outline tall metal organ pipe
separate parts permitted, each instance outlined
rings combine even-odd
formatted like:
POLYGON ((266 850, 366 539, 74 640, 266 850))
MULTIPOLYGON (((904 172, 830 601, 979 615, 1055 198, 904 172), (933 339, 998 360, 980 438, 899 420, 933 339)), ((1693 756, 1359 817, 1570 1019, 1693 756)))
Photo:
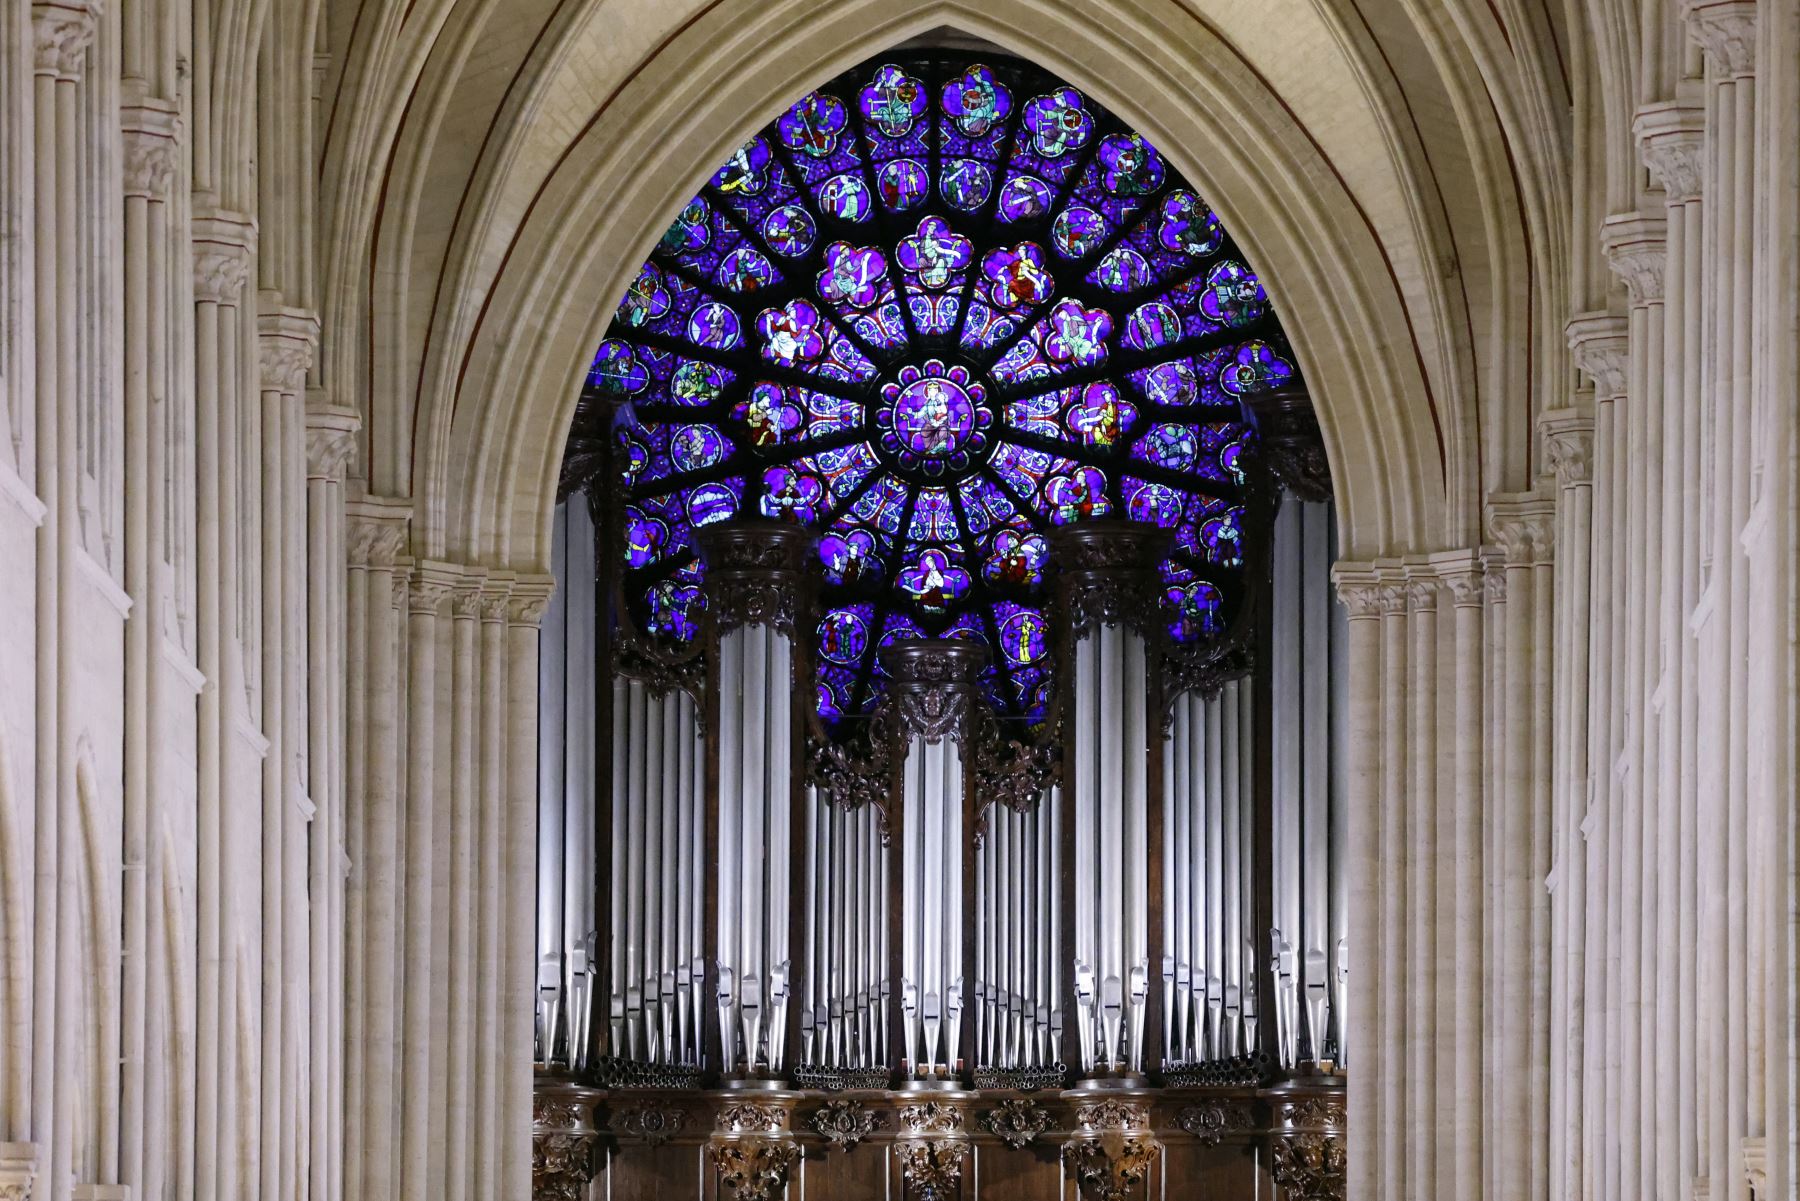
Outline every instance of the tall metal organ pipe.
POLYGON ((899 819, 902 936, 897 970, 900 992, 900 1052, 906 1075, 913 1081, 949 1086, 963 1068, 963 1025, 972 999, 964 961, 965 902, 963 849, 972 833, 965 812, 965 787, 976 726, 986 711, 976 683, 989 654, 985 646, 970 640, 922 638, 896 641, 879 652, 889 683, 874 719, 879 737, 901 761, 899 819))
POLYGON ((807 915, 808 963, 815 966, 806 979, 800 1025, 802 1044, 800 1061, 811 1071, 821 1071, 851 1086, 886 1086, 889 1058, 887 1015, 893 988, 887 972, 889 869, 880 809, 870 802, 853 806, 818 787, 810 787, 807 800, 809 857, 812 885, 807 915))
POLYGON ((1065 716, 1066 779, 1072 805, 1075 904, 1071 942, 1077 1063, 1084 1075, 1142 1073, 1151 978, 1148 935, 1149 669, 1147 641, 1138 623, 1155 613, 1153 565, 1160 556, 1161 532, 1126 520, 1097 520, 1059 528, 1052 544, 1074 654, 1067 692, 1073 704, 1065 716))
POLYGON ((1056 789, 1045 789, 1034 806, 1022 812, 992 801, 986 809, 986 830, 977 853, 977 961, 974 967, 973 1017, 977 1024, 976 1073, 978 1082, 993 1072, 994 1086, 1055 1078, 1049 1070, 1059 1063, 1062 1013, 1058 964, 1059 910, 1057 905, 1059 802, 1056 789))
POLYGON ((793 996, 790 911, 793 871, 791 830, 795 801, 795 754, 793 642, 814 535, 800 526, 753 518, 703 527, 698 535, 713 630, 718 730, 718 793, 717 1022, 726 1076, 781 1078, 789 1067, 788 1012, 793 996))

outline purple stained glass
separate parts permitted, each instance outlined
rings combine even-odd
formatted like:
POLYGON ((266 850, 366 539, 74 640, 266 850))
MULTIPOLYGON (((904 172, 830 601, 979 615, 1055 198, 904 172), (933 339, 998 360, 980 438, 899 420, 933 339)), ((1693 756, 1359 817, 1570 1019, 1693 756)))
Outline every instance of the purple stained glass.
POLYGON ((791 365, 801 361, 817 359, 824 350, 824 338, 821 328, 822 319, 817 307, 804 299, 790 301, 779 309, 766 309, 757 317, 757 331, 764 343, 764 355, 775 362, 791 365))
POLYGON ((1020 175, 1009 179, 1001 191, 999 206, 1000 220, 1010 223, 1035 219, 1048 213, 1053 197, 1051 190, 1043 181, 1032 176, 1020 175))
POLYGON ((867 121, 884 136, 891 139, 904 137, 924 112, 927 104, 926 92, 920 80, 894 64, 885 64, 876 71, 874 79, 859 93, 860 110, 867 121))
POLYGON ((966 268, 972 256, 972 244, 968 238, 954 232, 942 217, 930 216, 921 220, 915 232, 901 239, 896 253, 898 262, 923 288, 936 289, 945 287, 953 274, 966 268))
POLYGON ((1025 666, 1039 662, 1046 656, 1048 644, 1048 623, 1043 613, 1034 609, 1021 608, 1004 619, 999 628, 1001 647, 1009 665, 1025 666))
POLYGON ((741 339, 741 326, 738 314, 731 308, 721 303, 713 302, 700 306, 689 320, 687 331, 688 339, 696 345, 716 350, 726 350, 736 347, 741 339))
POLYGON ((1052 240, 1059 254, 1066 258, 1080 258, 1092 253, 1104 242, 1109 228, 1105 220, 1100 214, 1089 208, 1077 206, 1064 209, 1052 224, 1052 240))
POLYGON ((613 464, 625 489, 621 561, 629 620, 654 639, 697 639, 705 604, 695 527, 750 516, 803 524, 818 534, 821 613, 814 656, 818 713, 830 724, 867 712, 883 688, 877 648, 899 637, 960 636, 993 644, 982 691, 1010 718, 1041 721, 1057 685, 1048 620, 1051 526, 1112 515, 1168 529, 1171 548, 1159 569, 1171 637, 1188 642, 1223 632, 1233 572, 1247 559, 1245 511, 1219 493, 1257 468, 1236 398, 1296 379, 1292 350, 1270 322, 1268 295, 1208 207, 1141 136, 1119 127, 1078 91, 1015 59, 888 54, 806 95, 737 151, 671 223, 624 296, 589 374, 589 396, 612 411, 613 464))
POLYGON ((886 258, 874 247, 856 247, 846 242, 835 242, 826 248, 824 269, 819 273, 818 288, 822 296, 838 304, 860 309, 872 304, 881 296, 887 272, 886 258))
POLYGON ((737 407, 735 414, 746 426, 751 445, 761 448, 774 446, 786 441, 802 426, 804 418, 800 407, 790 402, 784 389, 780 385, 760 380, 751 390, 747 399, 737 407))
POLYGON ((1079 93, 1072 88, 1064 87, 1045 95, 1038 96, 1029 102, 1024 120, 1036 153, 1046 158, 1059 158, 1082 147, 1092 133, 1094 122, 1079 93))
POLYGON ((881 570, 875 535, 866 529, 853 528, 845 530, 829 532, 820 539, 819 554, 825 577, 830 583, 846 586, 855 585, 870 578, 881 570))
POLYGON ((828 611, 820 622, 818 633, 818 645, 820 656, 827 661, 844 666, 855 666, 861 662, 868 647, 871 635, 870 626, 872 614, 868 606, 851 606, 828 611))
POLYGON ((1113 328, 1112 317, 1103 309, 1086 307, 1075 299, 1066 299, 1057 303, 1048 316, 1049 331, 1044 340, 1044 355, 1053 363, 1092 366, 1107 358, 1106 344, 1113 328))
POLYGON ((915 561, 904 568, 895 579, 899 589, 911 597, 921 610, 928 613, 944 613, 970 588, 971 580, 968 572, 951 561, 948 552, 933 546, 923 551, 915 561))
POLYGON ((797 525, 810 525, 817 519, 825 488, 817 476, 787 467, 775 467, 764 476, 764 494, 761 507, 764 516, 797 525))
POLYGON ((811 215, 802 206, 790 204, 771 210, 762 221, 762 233, 770 248, 777 253, 791 258, 801 256, 811 249, 816 235, 816 226, 811 215))
POLYGON ((819 203, 826 214, 841 221, 860 222, 869 219, 871 204, 868 188, 860 175, 846 172, 830 177, 820 188, 818 194, 819 203))
POLYGON ((961 363, 946 365, 942 360, 932 359, 919 366, 907 365, 882 387, 883 405, 876 420, 881 432, 880 446, 904 467, 922 469, 928 474, 941 474, 947 466, 965 464, 984 444, 993 413, 986 405, 986 390, 961 363))
POLYGON ((982 137, 1011 112, 1012 98, 1010 90, 997 81, 992 70, 985 65, 976 64, 945 85, 943 103, 945 111, 957 129, 969 137, 982 137))
POLYGON ((1161 157, 1136 134, 1112 134, 1102 140, 1098 155, 1101 171, 1101 186, 1111 195, 1125 197, 1142 196, 1156 189, 1162 182, 1164 169, 1161 157))
POLYGON ((926 169, 919 161, 909 158, 899 158, 884 164, 878 172, 877 182, 881 200, 890 211, 899 212, 915 207, 930 194, 930 179, 926 169))
POLYGON ((946 163, 940 182, 940 191, 946 201, 956 208, 965 212, 973 212, 987 200, 993 185, 993 169, 981 160, 970 158, 955 158, 946 163))
POLYGON ((791 150, 816 158, 823 158, 832 154, 848 122, 848 113, 842 101, 833 96, 814 91, 793 106, 776 122, 782 144, 791 150))
POLYGON ((1022 242, 1010 247, 1002 247, 989 252, 983 259, 982 268, 987 296, 996 307, 1003 309, 1026 309, 1048 299, 1054 286, 1054 280, 1046 268, 1042 249, 1035 242, 1022 242))
POLYGON ((758 137, 741 147, 714 175, 711 184, 721 192, 727 194, 757 195, 768 186, 771 154, 767 141, 762 137, 758 137))

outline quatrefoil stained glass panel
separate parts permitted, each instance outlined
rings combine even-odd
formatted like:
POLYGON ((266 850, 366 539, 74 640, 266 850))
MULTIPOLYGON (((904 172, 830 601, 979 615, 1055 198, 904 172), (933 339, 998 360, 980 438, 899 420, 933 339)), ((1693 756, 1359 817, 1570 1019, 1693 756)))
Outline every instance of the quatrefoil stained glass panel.
POLYGON ((932 52, 879 59, 804 97, 735 153, 680 213, 632 283, 590 370, 589 390, 618 404, 613 427, 624 492, 624 592, 634 624, 650 638, 683 642, 698 637, 704 603, 694 527, 754 514, 816 528, 823 583, 815 646, 818 714, 828 722, 868 711, 882 688, 877 649, 898 637, 941 634, 983 640, 994 653, 986 687, 1002 716, 1038 720, 1052 680, 1047 535, 1057 525, 1116 515, 1170 530, 1169 552, 1159 568, 1167 633, 1180 644, 1215 638, 1229 621, 1246 547, 1246 396, 1290 382, 1296 369, 1263 287, 1205 203, 1148 142, 1077 90, 1020 61, 932 52))

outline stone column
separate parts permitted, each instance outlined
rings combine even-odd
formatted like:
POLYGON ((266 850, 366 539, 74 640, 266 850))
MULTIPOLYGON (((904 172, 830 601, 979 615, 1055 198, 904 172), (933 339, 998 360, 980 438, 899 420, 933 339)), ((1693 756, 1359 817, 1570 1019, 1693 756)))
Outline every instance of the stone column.
POLYGON ((65 1196, 70 1182, 75 1093, 71 1060, 76 1015, 63 1013, 58 1001, 69 996, 75 970, 74 867, 78 844, 74 741, 67 733, 71 690, 62 684, 73 668, 74 584, 79 516, 77 448, 79 300, 74 273, 64 268, 79 257, 79 93, 96 27, 98 4, 34 4, 34 223, 36 384, 34 484, 45 511, 37 530, 35 687, 38 699, 34 820, 35 876, 32 968, 31 1133, 44 1192, 53 1197, 65 1196))
POLYGON ((399 650, 403 636, 395 599, 396 561, 406 542, 407 510, 402 502, 361 500, 347 508, 349 544, 346 718, 351 738, 347 763, 346 820, 352 847, 353 874, 348 891, 351 965, 346 1014, 351 1024, 346 1046, 345 1192, 348 1201, 385 1201, 395 1195, 395 1120, 398 1110, 399 1029, 398 1020, 399 897, 401 788, 399 650))
POLYGON ((326 823, 313 825, 308 838, 309 948, 314 969, 309 979, 309 1027, 306 1040, 314 1085, 309 1093, 309 1184, 313 1197, 342 1195, 345 1167, 343 1131, 347 1076, 361 1069, 353 1064, 350 1033, 361 1014, 353 1011, 349 980, 360 979, 360 963, 351 960, 361 947, 349 945, 348 873, 361 847, 351 833, 346 753, 349 596, 344 476, 360 422, 355 410, 318 406, 305 412, 305 664, 307 695, 307 786, 314 804, 328 815, 326 823))
POLYGON ((162 946, 162 856, 150 851, 164 827, 164 798, 156 786, 167 751, 152 738, 152 717, 163 701, 156 693, 158 651, 165 619, 157 569, 166 557, 167 395, 172 316, 168 304, 168 211, 181 131, 180 119, 169 102, 142 97, 121 112, 121 134, 124 146, 124 313, 125 585, 132 602, 126 629, 125 740, 124 936, 120 1100, 121 1149, 119 1179, 145 1195, 161 1185, 163 1140, 154 1137, 160 1125, 145 1108, 151 1014, 165 1013, 167 981, 153 979, 147 963, 163 963, 162 946))
POLYGON ((1760 1064, 1754 1065, 1748 1040, 1753 993, 1745 915, 1750 888, 1748 737, 1749 562, 1741 542, 1751 512, 1752 390, 1756 182, 1756 51, 1759 15, 1756 0, 1681 0, 1679 7, 1689 35, 1703 48, 1707 70, 1704 234, 1707 250, 1703 402, 1709 413, 1701 437, 1710 436, 1710 481, 1702 472, 1702 591, 1694 623, 1698 631, 1700 673, 1697 736, 1702 755, 1698 807, 1703 818, 1699 830, 1698 902, 1700 910, 1698 1093, 1711 1101, 1700 1122, 1699 1168, 1717 1201, 1745 1196, 1740 1140, 1750 1133, 1749 1096, 1761 1093, 1760 1064))
POLYGON ((552 593, 553 581, 544 576, 519 576, 513 580, 507 601, 505 758, 503 895, 505 908, 501 921, 502 989, 499 1020, 503 1031, 499 1107, 495 1127, 478 1132, 483 1141, 499 1147, 499 1197, 524 1197, 531 1188, 528 1124, 532 1111, 533 1068, 528 1049, 534 1036, 533 974, 537 782, 539 626, 552 593))
POLYGON ((440 1152, 430 1142, 433 1094, 448 1087, 440 1032, 434 1029, 434 997, 443 984, 433 973, 433 950, 439 934, 441 916, 433 890, 437 840, 448 836, 448 793, 440 790, 437 758, 438 674, 442 634, 439 612, 459 574, 448 565, 428 562, 415 566, 407 593, 406 790, 404 849, 404 923, 402 929, 402 1009, 401 1066, 405 1082, 401 1092, 401 1197, 406 1201, 426 1201, 434 1156, 440 1152))
MULTIPOLYGON (((793 639, 806 610, 805 595, 815 535, 803 527, 774 521, 744 520, 703 527, 697 535, 703 562, 718 695, 718 845, 720 849, 717 930, 721 1071, 729 1078, 782 1079, 788 1064, 790 1017, 796 1018, 793 956, 801 946, 791 938, 795 765, 793 639)), ((658 980, 677 966, 668 959, 644 966, 646 997, 655 997, 658 980)))
POLYGON ((1645 758, 1645 776, 1659 781, 1654 815, 1657 847, 1655 941, 1663 954, 1655 976, 1654 1042, 1658 1050, 1653 1088, 1656 1129, 1675 1134, 1654 1141, 1655 1188, 1664 1195, 1679 1196, 1695 1171, 1694 918, 1695 825, 1698 787, 1695 744, 1697 647, 1686 626, 1699 596, 1698 490, 1700 477, 1701 349, 1704 321, 1703 211, 1700 196, 1704 168, 1703 109, 1677 101, 1641 108, 1634 126, 1643 160, 1664 191, 1666 211, 1662 361, 1649 367, 1663 379, 1660 479, 1660 597, 1654 627, 1660 662, 1660 676, 1651 682, 1659 752, 1654 763, 1645 758))
MULTIPOLYGON (((1578 824, 1585 843, 1586 894, 1582 901, 1583 996, 1580 1110, 1580 1177, 1570 1183, 1585 1196, 1600 1194, 1616 1163, 1616 1126, 1607 1125, 1616 1094, 1609 1087, 1616 1061, 1609 1053, 1617 1034, 1611 1006, 1615 937, 1612 901, 1618 884, 1612 857, 1617 848, 1610 832, 1615 805, 1612 784, 1615 690, 1614 620, 1603 626, 1583 618, 1590 637, 1586 693, 1590 699, 1587 727, 1578 733, 1587 766, 1580 787, 1578 824)), ((1617 598, 1615 514, 1622 499, 1615 434, 1619 398, 1625 394, 1629 349, 1626 319, 1599 312, 1572 318, 1566 330, 1574 360, 1593 382, 1595 403, 1590 566, 1589 612, 1613 615, 1617 598)))
MULTIPOLYGON (((1151 995, 1149 798, 1148 769, 1151 750, 1149 703, 1150 648, 1159 637, 1154 567, 1167 536, 1161 530, 1128 521, 1103 519, 1063 526, 1053 532, 1051 551, 1071 655, 1069 689, 1073 710, 1064 715, 1067 809, 1074 831, 1072 868, 1076 891, 1074 928, 1069 933, 1074 989, 1072 1017, 1078 1052, 1064 1057, 1086 1079, 1140 1080, 1144 1070, 1151 995)), ((1224 977, 1226 1033, 1219 1034, 1219 1059, 1252 1052, 1245 1019, 1255 1012, 1253 967, 1227 950, 1224 977)), ((1246 937, 1224 937, 1227 948, 1245 947, 1250 918, 1236 904, 1244 891, 1226 883, 1228 923, 1246 937)), ((1223 868, 1237 881, 1249 865, 1227 852, 1223 868)), ((1233 831, 1248 816, 1239 803, 1222 820, 1233 831)))
POLYGON ((1348 726, 1345 779, 1351 815, 1348 877, 1350 996, 1343 1022, 1346 1031, 1349 1109, 1356 1116, 1348 1131, 1347 1194, 1351 1201, 1374 1201, 1385 1194, 1379 1164, 1380 1133, 1385 1119, 1380 1093, 1381 1061, 1377 1045, 1383 982, 1376 952, 1379 935, 1379 840, 1378 797, 1382 769, 1377 744, 1383 718, 1380 701, 1381 646, 1380 609, 1381 592, 1377 575, 1370 566, 1341 564, 1333 571, 1338 595, 1347 612, 1349 632, 1348 673, 1348 726))
POLYGON ((1583 1135, 1583 1084, 1587 865, 1582 826, 1587 806, 1587 739, 1591 573, 1593 419, 1586 403, 1545 413, 1538 421, 1547 463, 1558 481, 1556 549, 1561 568, 1555 578, 1554 770, 1550 886, 1552 908, 1549 1136, 1549 1193, 1557 1201, 1571 1201, 1581 1195, 1583 1135))
POLYGON ((229 925, 224 860, 233 845, 233 823, 225 793, 231 722, 226 703, 242 676, 232 662, 233 601, 224 591, 225 580, 237 579, 235 470, 239 447, 234 432, 240 404, 238 360, 239 303, 251 266, 255 230, 248 218, 216 209, 193 218, 196 531, 196 664, 205 681, 199 700, 198 747, 199 909, 196 1044, 195 1184, 198 1201, 218 1201, 231 1190, 235 1141, 225 1132, 239 1120, 227 1096, 233 980, 223 964, 229 925))

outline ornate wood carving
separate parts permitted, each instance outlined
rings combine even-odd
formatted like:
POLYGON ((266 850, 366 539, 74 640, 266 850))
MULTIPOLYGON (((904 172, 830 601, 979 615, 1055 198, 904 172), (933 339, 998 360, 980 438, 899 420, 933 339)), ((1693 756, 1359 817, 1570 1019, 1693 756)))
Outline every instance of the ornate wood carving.
POLYGON ((1061 526, 1050 534, 1052 559, 1057 569, 1059 604, 1077 638, 1096 625, 1128 625, 1151 637, 1160 621, 1154 568, 1168 541, 1168 533, 1157 528, 1123 519, 1107 518, 1061 526))
POLYGON ((627 1138, 638 1139, 651 1146, 658 1146, 677 1136, 685 1124, 686 1112, 680 1108, 659 1100, 648 1100, 627 1105, 616 1112, 610 1127, 615 1134, 627 1138))
POLYGON ((869 1109, 858 1099, 837 1099, 828 1101, 812 1114, 809 1122, 810 1128, 834 1146, 847 1153, 878 1129, 886 1125, 886 1115, 869 1109))
POLYGON ((881 662, 889 674, 889 685, 874 718, 873 741, 905 742, 917 737, 933 743, 951 737, 968 743, 976 725, 988 713, 976 682, 989 654, 985 645, 964 639, 926 639, 898 640, 880 651, 881 662))
POLYGON ((1043 1106, 1031 1098, 1011 1098, 1002 1101, 995 1107, 982 1114, 980 1120, 981 1127, 1015 1150, 1023 1148, 1051 1127, 1052 1119, 1043 1106))
POLYGON ((1283 489, 1301 501, 1318 502, 1329 500, 1332 494, 1330 472, 1324 445, 1308 394, 1303 389, 1290 387, 1265 393, 1250 400, 1248 404, 1251 419, 1255 426, 1262 459, 1275 479, 1283 489))
POLYGON ((1178 1116, 1178 1127, 1205 1145, 1217 1145, 1226 1138, 1243 1134, 1255 1129, 1257 1124, 1254 1110, 1246 1103, 1221 1100, 1212 1100, 1199 1104, 1185 1107, 1178 1116))
POLYGON ((592 1121, 592 1092, 568 1085, 552 1085, 533 1094, 532 1159, 532 1201, 581 1201, 593 1176, 593 1151, 598 1133, 592 1121))
POLYGON ((1343 1201, 1345 1194, 1345 1146, 1341 1136, 1322 1132, 1302 1132, 1280 1135, 1271 1141, 1271 1164, 1274 1181, 1297 1201, 1343 1201))
POLYGON ((696 530, 696 543, 705 568, 704 582, 711 619, 721 633, 741 626, 767 624, 793 636, 805 608, 806 587, 817 534, 805 527, 760 518, 711 524, 696 530))
POLYGON ((1161 1146, 1151 1133, 1149 1109, 1143 1104, 1114 1097, 1077 1106, 1075 1131, 1062 1148, 1061 1158, 1066 1174, 1075 1182, 1081 1195, 1096 1201, 1122 1201, 1144 1179, 1161 1146))
POLYGON ((730 1189, 739 1201, 772 1201, 784 1192, 788 1172, 801 1153, 793 1140, 760 1136, 743 1136, 726 1141, 716 1139, 708 1144, 708 1153, 719 1173, 722 1185, 730 1189))
POLYGON ((947 1201, 958 1194, 963 1165, 969 1150, 969 1143, 959 1138, 920 1138, 896 1141, 895 1152, 901 1164, 904 1183, 909 1194, 918 1201, 947 1201))

